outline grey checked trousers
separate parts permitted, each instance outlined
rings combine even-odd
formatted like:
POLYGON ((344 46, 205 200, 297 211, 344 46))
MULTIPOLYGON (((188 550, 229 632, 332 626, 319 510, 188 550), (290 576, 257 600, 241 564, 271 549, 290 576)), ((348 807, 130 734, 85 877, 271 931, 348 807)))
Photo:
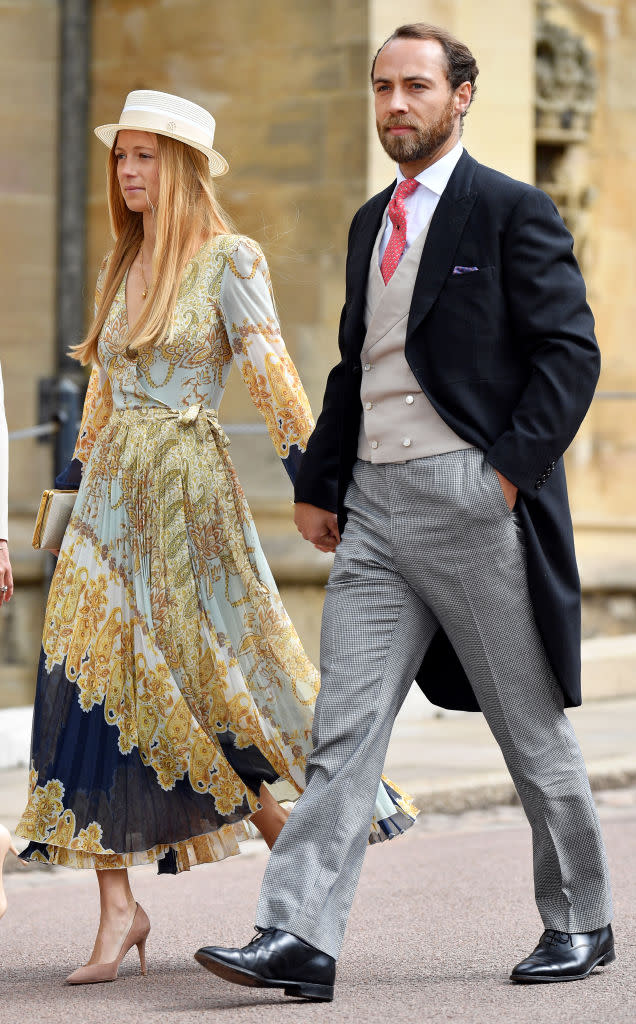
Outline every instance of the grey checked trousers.
POLYGON ((495 472, 479 450, 470 449, 398 464, 376 465, 358 460, 347 495, 348 520, 328 582, 321 633, 321 688, 314 717, 314 750, 307 765, 307 787, 274 846, 264 878, 256 919, 258 927, 279 927, 337 958, 365 853, 376 793, 393 724, 438 625, 443 626, 464 666, 494 737, 498 742, 532 828, 535 898, 545 927, 569 932, 590 931, 610 923, 612 912, 606 855, 583 759, 536 626, 529 597, 523 540, 515 515, 508 508, 495 472))

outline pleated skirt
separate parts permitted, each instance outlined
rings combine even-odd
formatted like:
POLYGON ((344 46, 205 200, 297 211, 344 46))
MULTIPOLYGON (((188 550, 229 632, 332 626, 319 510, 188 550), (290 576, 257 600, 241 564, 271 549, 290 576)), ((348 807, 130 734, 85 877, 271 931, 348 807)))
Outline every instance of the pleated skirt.
MULTIPOLYGON (((250 512, 227 450, 228 441, 213 411, 194 406, 182 412, 156 406, 114 411, 108 424, 100 431, 87 464, 53 578, 47 605, 34 713, 29 801, 16 833, 30 841, 23 858, 79 868, 122 868, 159 860, 161 871, 179 871, 237 853, 239 841, 255 834, 248 817, 260 808, 258 797, 262 783, 280 800, 294 800, 302 793, 319 677, 304 650, 282 603, 256 533, 250 512)), ((396 836, 413 823, 416 813, 407 795, 383 779, 369 841, 396 836)))

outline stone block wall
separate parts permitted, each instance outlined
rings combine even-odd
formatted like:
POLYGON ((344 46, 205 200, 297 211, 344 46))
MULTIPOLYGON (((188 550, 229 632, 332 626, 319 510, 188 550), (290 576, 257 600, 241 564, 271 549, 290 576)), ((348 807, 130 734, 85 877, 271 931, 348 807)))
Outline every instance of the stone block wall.
POLYGON ((632 392, 631 399, 595 399, 582 430, 584 458, 578 461, 576 445, 568 469, 575 524, 579 526, 579 539, 589 543, 596 550, 608 528, 606 548, 608 569, 617 579, 627 564, 636 575, 633 555, 636 520, 634 513, 636 450, 634 423, 636 416, 636 361, 632 327, 636 319, 636 295, 633 285, 636 256, 636 194, 633 186, 636 170, 636 8, 631 0, 601 0, 592 4, 579 0, 565 0, 548 8, 548 17, 581 37, 593 55, 598 84, 598 105, 588 143, 579 157, 577 172, 590 189, 590 203, 583 222, 587 235, 585 259, 588 297, 596 319, 596 329, 602 355, 601 391, 632 392), (622 556, 614 553, 615 541, 622 545, 622 556))
MULTIPOLYGON (((2 282, 2 316, 0 320, 0 358, 4 377, 6 413, 10 432, 37 423, 37 381, 53 372, 54 354, 55 259, 58 19, 58 4, 53 0, 23 0, 0 3, 0 132, 3 142, 0 164, 0 214, 3 242, 0 252, 0 278, 2 282)), ((10 552, 18 585, 13 601, 0 612, 0 704, 24 702, 24 693, 31 693, 39 651, 45 557, 32 551, 30 543, 35 508, 43 487, 49 486, 52 462, 49 447, 32 440, 19 440, 10 445, 10 552)))

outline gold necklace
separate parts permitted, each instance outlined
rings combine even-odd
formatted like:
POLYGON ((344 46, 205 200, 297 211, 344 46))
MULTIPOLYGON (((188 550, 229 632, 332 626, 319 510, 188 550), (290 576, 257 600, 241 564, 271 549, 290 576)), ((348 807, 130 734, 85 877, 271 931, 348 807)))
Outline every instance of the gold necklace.
POLYGON ((141 274, 144 286, 144 290, 142 292, 142 300, 145 300, 148 294, 148 284, 145 277, 144 270, 144 266, 143 241, 140 247, 139 254, 141 258, 141 274))

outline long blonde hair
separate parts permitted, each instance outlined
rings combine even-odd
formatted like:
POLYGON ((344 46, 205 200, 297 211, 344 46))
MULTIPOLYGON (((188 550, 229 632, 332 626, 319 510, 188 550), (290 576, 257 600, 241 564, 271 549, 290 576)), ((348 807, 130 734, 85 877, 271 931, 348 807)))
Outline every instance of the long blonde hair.
MULTIPOLYGON (((156 240, 152 264, 153 272, 152 283, 141 315, 128 334, 126 350, 131 353, 148 346, 156 346, 164 337, 174 310, 183 271, 198 245, 218 235, 233 232, 233 225, 216 199, 207 156, 192 147, 166 136, 156 135, 160 186, 159 200, 156 210, 156 240)), ((70 354, 84 365, 92 361, 98 362, 97 343, 112 303, 125 274, 135 258, 143 241, 143 214, 128 210, 118 182, 115 149, 117 142, 116 137, 108 158, 107 177, 107 194, 111 228, 115 244, 109 260, 96 314, 84 340, 70 349, 70 354)))

